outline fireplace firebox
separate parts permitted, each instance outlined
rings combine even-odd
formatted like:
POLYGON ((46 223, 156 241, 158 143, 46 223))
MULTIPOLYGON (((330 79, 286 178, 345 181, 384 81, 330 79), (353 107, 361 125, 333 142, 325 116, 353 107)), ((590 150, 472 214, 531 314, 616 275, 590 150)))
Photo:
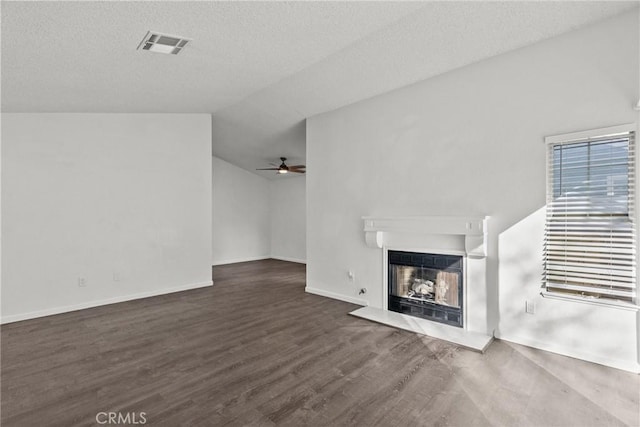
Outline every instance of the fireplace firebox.
POLYGON ((463 327, 463 256, 397 251, 388 251, 388 310, 422 318, 458 327, 463 327))

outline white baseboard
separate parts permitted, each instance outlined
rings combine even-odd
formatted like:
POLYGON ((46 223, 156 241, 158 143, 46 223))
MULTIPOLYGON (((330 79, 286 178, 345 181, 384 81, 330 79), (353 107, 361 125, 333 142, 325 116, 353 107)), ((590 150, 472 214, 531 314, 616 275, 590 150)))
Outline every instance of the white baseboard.
POLYGON ((95 307, 117 303, 156 296, 177 292, 210 286, 214 285, 212 281, 198 283, 185 285, 176 287, 160 289, 156 290, 133 294, 115 297, 101 300, 91 301, 73 305, 59 307, 19 314, 4 316, 0 319, 0 324, 4 324, 47 316, 75 311, 95 307))
POLYGON ((253 257, 237 258, 218 261, 213 262, 213 266, 223 265, 244 262, 263 260, 271 258, 270 256, 259 256, 257 257, 253 257))
POLYGON ((297 263, 306 264, 306 260, 297 258, 285 257, 275 256, 271 256, 272 260, 273 259, 284 261, 297 263))
POLYGON ((358 305, 364 306, 368 306, 368 301, 361 299, 352 297, 345 295, 332 292, 307 286, 305 288, 305 292, 321 296, 339 300, 358 305))
POLYGON ((640 373, 640 364, 635 361, 630 361, 611 358, 586 352, 575 351, 575 349, 552 343, 544 342, 533 338, 514 335, 505 335, 495 331, 495 337, 501 340, 507 341, 550 352, 602 365, 619 369, 637 374, 640 373))

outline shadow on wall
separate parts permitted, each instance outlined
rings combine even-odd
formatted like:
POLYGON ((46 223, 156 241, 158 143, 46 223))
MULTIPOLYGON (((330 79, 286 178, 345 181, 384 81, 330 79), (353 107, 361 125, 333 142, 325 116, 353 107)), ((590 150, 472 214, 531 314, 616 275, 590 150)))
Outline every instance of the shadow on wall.
POLYGON ((498 325, 499 337, 526 345, 541 344, 549 349, 555 348, 566 354, 572 354, 576 357, 591 355, 600 360, 618 356, 622 360, 637 360, 637 332, 640 322, 628 321, 632 318, 620 310, 596 305, 570 301, 561 301, 542 297, 544 228, 546 210, 544 206, 499 233, 498 238, 498 325), (526 313, 526 302, 535 303, 535 313, 526 313))

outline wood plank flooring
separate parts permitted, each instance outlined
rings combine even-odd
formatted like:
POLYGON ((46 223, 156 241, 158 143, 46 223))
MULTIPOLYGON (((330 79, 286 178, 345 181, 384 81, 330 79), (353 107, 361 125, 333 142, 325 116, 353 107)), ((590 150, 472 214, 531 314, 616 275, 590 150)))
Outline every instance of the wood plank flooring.
POLYGON ((305 272, 304 265, 270 260, 214 267, 215 286, 5 325, 1 329, 1 426, 95 426, 97 412, 145 413, 146 425, 159 426, 343 426, 606 426, 639 425, 640 376, 496 340, 484 355, 448 343, 349 316, 355 305, 304 293, 305 272))

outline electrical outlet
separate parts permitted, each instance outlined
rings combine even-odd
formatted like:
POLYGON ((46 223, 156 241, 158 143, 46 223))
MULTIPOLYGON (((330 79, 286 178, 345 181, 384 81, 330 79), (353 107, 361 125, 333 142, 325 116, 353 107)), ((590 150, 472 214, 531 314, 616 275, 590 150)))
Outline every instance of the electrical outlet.
POLYGON ((355 274, 353 270, 349 270, 347 274, 348 274, 348 276, 349 280, 353 282, 354 280, 355 282, 355 274))
POLYGON ((526 300, 525 309, 526 313, 531 314, 535 314, 535 302, 526 300))
POLYGON ((82 277, 79 277, 78 280, 78 286, 81 287, 86 287, 87 285, 86 278, 82 277))

